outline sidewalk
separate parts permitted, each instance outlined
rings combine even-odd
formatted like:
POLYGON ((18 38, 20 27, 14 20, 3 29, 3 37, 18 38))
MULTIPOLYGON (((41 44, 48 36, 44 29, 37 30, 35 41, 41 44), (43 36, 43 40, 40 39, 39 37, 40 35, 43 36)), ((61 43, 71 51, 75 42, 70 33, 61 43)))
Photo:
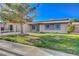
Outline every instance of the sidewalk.
POLYGON ((19 32, 10 32, 8 33, 0 33, 0 36, 8 35, 15 34, 19 34, 19 32))
POLYGON ((12 55, 15 56, 77 56, 75 55, 66 53, 58 51, 48 49, 35 47, 33 46, 25 45, 17 43, 7 41, 3 40, 0 40, 0 54, 1 54, 3 50, 3 54, 5 50, 6 51, 8 52, 7 55, 8 56, 12 55), (2 51, 1 52, 1 50, 2 50, 2 51))
POLYGON ((54 50, 43 48, 40 49, 51 54, 54 56, 77 56, 75 55, 66 53, 54 50))
POLYGON ((20 56, 50 56, 52 55, 36 47, 32 46, 25 45, 17 43, 5 41, 6 40, 0 40, 0 50, 2 50, 2 49, 7 51, 16 55, 17 54, 20 56))

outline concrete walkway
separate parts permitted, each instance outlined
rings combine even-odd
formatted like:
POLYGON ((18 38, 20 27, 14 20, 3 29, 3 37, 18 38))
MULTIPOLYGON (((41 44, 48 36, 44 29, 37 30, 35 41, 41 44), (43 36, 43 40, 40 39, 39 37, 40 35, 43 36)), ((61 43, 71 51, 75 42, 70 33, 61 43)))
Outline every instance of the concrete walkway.
POLYGON ((2 53, 3 54, 4 54, 4 52, 3 53, 1 52, 3 51, 8 52, 7 53, 6 52, 7 56, 13 55, 22 56, 50 56, 52 55, 36 47, 32 46, 25 45, 17 43, 7 41, 3 40, 0 40, 0 51, 1 49, 0 55, 2 53))
POLYGON ((21 32, 10 32, 8 33, 0 33, 0 36, 8 35, 15 34, 19 34, 21 32))
POLYGON ((7 41, 3 40, 0 40, 0 57, 2 55, 6 56, 4 55, 9 56, 76 56, 74 55, 65 53, 53 50, 42 48, 40 48, 32 46, 25 45, 17 43, 7 41))

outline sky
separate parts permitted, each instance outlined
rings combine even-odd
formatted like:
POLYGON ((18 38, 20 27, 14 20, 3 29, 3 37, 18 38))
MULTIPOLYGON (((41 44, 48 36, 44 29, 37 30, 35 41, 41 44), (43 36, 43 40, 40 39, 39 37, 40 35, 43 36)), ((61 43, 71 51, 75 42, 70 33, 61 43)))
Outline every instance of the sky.
POLYGON ((39 15, 39 16, 35 18, 35 21, 46 21, 51 19, 55 19, 60 20, 64 18, 75 18, 79 19, 79 3, 40 3, 40 5, 38 9, 37 10, 37 11, 39 15))
MULTIPOLYGON (((43 21, 54 20, 52 19, 56 20, 60 20, 66 18, 75 18, 79 19, 79 3, 40 3, 40 5, 36 11, 37 11, 38 15, 34 20, 35 21, 43 21)), ((36 4, 31 3, 33 4, 30 5, 35 6, 36 4)), ((0 5, 1 7, 1 3, 0 5)))

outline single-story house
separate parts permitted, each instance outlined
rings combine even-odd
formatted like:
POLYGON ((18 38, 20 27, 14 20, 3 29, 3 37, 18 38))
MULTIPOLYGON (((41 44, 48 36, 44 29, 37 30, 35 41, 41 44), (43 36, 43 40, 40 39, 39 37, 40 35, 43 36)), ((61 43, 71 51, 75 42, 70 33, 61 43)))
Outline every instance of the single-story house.
POLYGON ((65 20, 59 21, 61 20, 57 21, 59 20, 52 20, 54 21, 41 22, 33 22, 29 23, 30 27, 31 27, 30 30, 32 32, 49 32, 62 33, 67 33, 68 22, 69 24, 70 20, 65 20))
POLYGON ((74 22, 73 24, 75 27, 75 31, 74 29, 73 33, 79 33, 79 22, 74 22))
MULTIPOLYGON (((50 21, 36 22, 28 22, 24 24, 23 25, 23 32, 47 32, 60 33, 67 33, 68 27, 68 25, 71 20, 52 20, 54 21, 50 21)), ((21 30, 20 24, 18 23, 12 23, 8 22, 10 23, 0 23, 0 32, 20 32, 21 30)), ((75 22, 73 23, 75 26, 75 30, 74 31, 75 33, 79 33, 79 22, 75 22)))

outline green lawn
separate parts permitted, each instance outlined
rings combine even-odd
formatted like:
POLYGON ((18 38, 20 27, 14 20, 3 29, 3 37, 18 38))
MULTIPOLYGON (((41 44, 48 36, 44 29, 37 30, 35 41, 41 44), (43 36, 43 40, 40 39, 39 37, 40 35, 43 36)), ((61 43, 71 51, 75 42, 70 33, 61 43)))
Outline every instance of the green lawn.
POLYGON ((72 35, 74 34, 59 34, 45 33, 41 34, 40 32, 39 34, 37 33, 33 34, 28 35, 30 36, 21 36, 15 35, 1 36, 0 38, 6 40, 14 42, 18 42, 19 43, 31 45, 41 47, 52 49, 65 52, 73 54, 79 55, 79 35, 74 35, 76 34, 72 35))

